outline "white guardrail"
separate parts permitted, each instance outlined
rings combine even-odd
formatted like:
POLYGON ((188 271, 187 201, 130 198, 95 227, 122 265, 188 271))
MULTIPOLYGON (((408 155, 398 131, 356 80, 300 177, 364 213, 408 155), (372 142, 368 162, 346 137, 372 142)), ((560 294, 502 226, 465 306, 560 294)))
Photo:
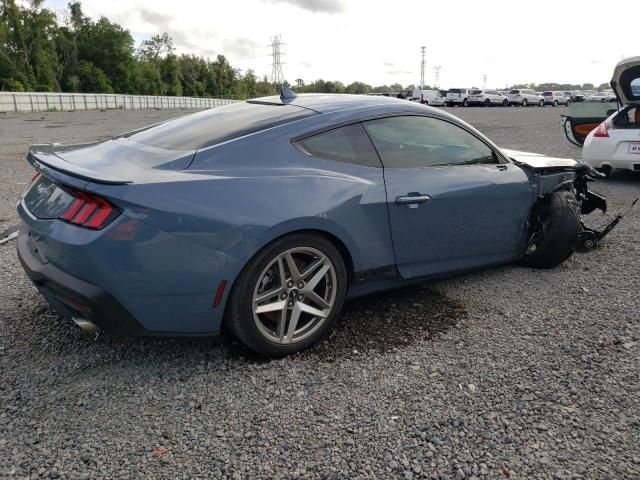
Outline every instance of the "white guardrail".
POLYGON ((204 97, 149 96, 113 94, 57 93, 40 92, 0 92, 0 112, 10 112, 15 113, 24 112, 63 111, 113 109, 147 109, 170 108, 204 109, 217 107, 235 102, 238 100, 223 99, 204 97))

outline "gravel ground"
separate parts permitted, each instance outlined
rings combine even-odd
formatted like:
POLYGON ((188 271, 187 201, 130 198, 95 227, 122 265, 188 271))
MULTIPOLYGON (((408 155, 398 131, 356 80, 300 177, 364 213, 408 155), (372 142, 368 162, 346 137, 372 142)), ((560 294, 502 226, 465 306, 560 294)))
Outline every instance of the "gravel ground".
MULTIPOLYGON (((640 214, 629 216, 596 252, 575 256, 557 269, 543 271, 507 266, 350 302, 332 337, 317 348, 283 360, 265 361, 252 356, 230 339, 127 339, 85 335, 68 320, 58 318, 30 284, 19 265, 14 242, 0 246, 0 478, 225 478, 229 479, 474 478, 607 479, 640 478, 640 278, 638 272, 640 214)), ((14 205, 32 174, 22 156, 29 142, 87 141, 183 113, 179 111, 113 112, 0 115, 0 229, 17 222, 14 205)), ((561 156, 579 156, 580 152, 564 140, 559 125, 561 108, 449 109, 484 131, 500 145, 561 156)), ((640 175, 617 174, 595 187, 607 195, 612 211, 620 210, 640 193, 640 175)))

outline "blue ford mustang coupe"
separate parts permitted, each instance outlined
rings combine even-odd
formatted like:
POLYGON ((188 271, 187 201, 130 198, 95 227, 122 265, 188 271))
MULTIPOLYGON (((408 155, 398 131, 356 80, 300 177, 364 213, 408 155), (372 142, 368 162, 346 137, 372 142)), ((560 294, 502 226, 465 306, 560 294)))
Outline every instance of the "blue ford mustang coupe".
POLYGON ((223 325, 248 347, 266 356, 283 356, 311 346, 329 331, 347 298, 490 265, 517 261, 529 267, 550 268, 562 262, 574 252, 592 249, 605 233, 588 229, 579 218, 597 208, 606 209, 605 200, 587 189, 587 180, 599 174, 580 162, 500 149, 474 128, 439 109, 385 97, 338 95, 298 95, 285 89, 279 97, 260 98, 185 116, 96 143, 80 145, 32 145, 26 157, 38 173, 17 207, 23 222, 17 248, 24 269, 42 294, 61 315, 70 317, 84 329, 98 328, 128 335, 216 335, 223 325))

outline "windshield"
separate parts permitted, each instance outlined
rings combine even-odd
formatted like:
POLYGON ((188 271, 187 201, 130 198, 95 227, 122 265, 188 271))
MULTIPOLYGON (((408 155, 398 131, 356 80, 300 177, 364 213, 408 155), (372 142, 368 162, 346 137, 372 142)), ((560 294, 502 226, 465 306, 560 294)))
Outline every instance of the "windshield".
POLYGON ((508 93, 511 94, 519 94, 520 92, 520 90, 512 90, 508 93))
POLYGON ((151 127, 123 135, 133 141, 159 148, 170 150, 192 150, 230 140, 238 137, 314 115, 313 111, 291 105, 275 104, 263 104, 244 102, 240 102, 225 106, 207 110, 193 114, 183 116, 151 127))
POLYGON ((474 95, 477 94, 481 94, 484 92, 481 90, 471 90, 470 93, 470 94, 474 95))

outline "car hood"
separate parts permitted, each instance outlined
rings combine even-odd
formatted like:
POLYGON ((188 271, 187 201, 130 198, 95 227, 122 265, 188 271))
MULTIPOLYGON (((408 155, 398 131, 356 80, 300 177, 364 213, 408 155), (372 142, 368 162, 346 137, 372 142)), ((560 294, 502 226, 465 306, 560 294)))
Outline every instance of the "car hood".
POLYGON ((618 63, 614 69, 613 75, 610 83, 621 104, 624 105, 640 102, 640 55, 622 60, 618 63))
POLYGON ((581 162, 571 159, 546 156, 542 154, 506 149, 500 149, 503 153, 516 162, 523 164, 535 169, 562 168, 575 168, 579 166, 581 162))

